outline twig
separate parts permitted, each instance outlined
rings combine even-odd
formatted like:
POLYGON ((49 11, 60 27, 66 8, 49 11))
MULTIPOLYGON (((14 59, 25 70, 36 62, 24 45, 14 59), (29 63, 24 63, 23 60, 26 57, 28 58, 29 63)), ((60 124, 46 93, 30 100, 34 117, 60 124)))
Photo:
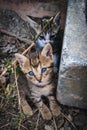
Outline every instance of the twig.
POLYGON ((0 129, 1 129, 11 124, 9 123, 6 124, 0 127, 0 129))
POLYGON ((62 116, 73 126, 73 128, 77 130, 77 129, 73 122, 71 122, 67 116, 65 116, 61 111, 62 116))
POLYGON ((10 112, 7 112, 7 114, 9 114, 16 117, 19 116, 10 112))
POLYGON ((35 45, 35 44, 33 41, 32 44, 21 54, 24 55, 35 45))
POLYGON ((13 37, 14 37, 19 40, 23 42, 25 42, 29 44, 30 45, 32 41, 26 38, 23 38, 16 35, 11 32, 8 31, 3 29, 0 29, 0 32, 10 36, 13 37))
POLYGON ((18 106, 21 113, 21 107, 20 96, 19 92, 17 79, 18 79, 16 72, 16 67, 15 69, 15 73, 14 71, 15 75, 15 82, 17 90, 18 100, 18 105, 20 106, 18 106))
POLYGON ((38 114, 38 118, 36 124, 35 130, 38 130, 38 126, 40 117, 40 111, 38 114))
MULTIPOLYGON (((17 79, 18 79, 16 72, 16 67, 15 70, 15 82, 17 90, 18 100, 18 106, 21 114, 21 106, 20 97, 20 93, 19 92, 17 79)), ((18 126, 18 130, 20 130, 22 119, 22 118, 21 116, 18 126)))
POLYGON ((57 128, 60 129, 64 123, 64 118, 60 120, 62 121, 58 123, 57 128))
MULTIPOLYGON (((22 54, 23 55, 24 55, 34 46, 34 42, 32 42, 30 46, 26 49, 25 50, 22 54)), ((13 61, 12 65, 14 66, 16 64, 17 60, 13 61)))
MULTIPOLYGON (((2 108, 4 104, 3 104, 3 100, 4 100, 3 98, 1 99, 1 102, 0 102, 0 109, 2 109, 2 108)), ((1 96, 2 97, 2 96, 1 96)))
POLYGON ((21 125, 22 119, 21 117, 18 125, 18 130, 21 130, 20 127, 21 129, 21 125))
POLYGON ((57 128, 56 122, 54 117, 53 116, 53 121, 55 129, 55 130, 59 130, 57 128))
POLYGON ((20 126, 27 130, 29 130, 29 129, 25 127, 25 126, 21 124, 20 126))
POLYGON ((1 75, 0 73, 0 78, 7 72, 7 68, 3 68, 1 75))
POLYGON ((34 112, 34 115, 38 110, 37 108, 34 112))

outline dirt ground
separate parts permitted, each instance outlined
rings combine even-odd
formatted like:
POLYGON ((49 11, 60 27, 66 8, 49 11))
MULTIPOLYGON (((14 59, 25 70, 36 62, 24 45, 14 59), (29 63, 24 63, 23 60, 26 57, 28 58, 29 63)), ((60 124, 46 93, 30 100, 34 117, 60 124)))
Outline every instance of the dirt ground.
MULTIPOLYGON (((35 12, 37 13, 35 9, 34 8, 34 4, 28 8, 28 4, 24 3, 20 4, 17 7, 17 4, 8 3, 7 1, 3 4, 2 0, 1 2, 0 7, 0 130, 76 130, 74 129, 81 130, 87 130, 87 111, 76 108, 72 108, 59 104, 61 111, 62 114, 58 117, 48 121, 42 119, 42 118, 37 108, 34 108, 34 115, 31 117, 27 115, 24 115, 20 108, 19 109, 18 100, 18 94, 16 78, 16 73, 14 69, 13 71, 12 63, 14 60, 14 54, 17 52, 22 53, 30 44, 30 40, 34 40, 35 32, 36 31, 32 30, 26 18, 26 14, 31 14, 31 12, 34 12, 33 15, 36 15, 35 12), (29 39, 29 42, 24 42, 26 41, 21 40, 21 38, 25 38, 29 39), (30 8, 32 10, 29 12, 30 8), (20 11, 19 9, 20 6, 20 11)), ((62 22, 61 26, 63 31, 64 27, 66 6, 66 1, 64 0, 59 0, 58 3, 59 6, 58 10, 62 10, 62 22)), ((43 14, 39 12, 39 17, 37 14, 37 18, 42 16, 48 12, 49 15, 54 15, 55 11, 56 10, 52 11, 43 11, 43 14)), ((24 85, 24 81, 22 81, 22 85, 24 85)), ((17 74, 18 72, 20 70, 17 70, 17 74)), ((57 80, 57 75, 56 77, 56 82, 57 80)), ((37 5, 40 6, 40 3, 37 5)), ((44 3, 45 5, 46 7, 46 3, 44 3)), ((42 2, 41 5, 43 5, 42 2)), ((48 9, 49 8, 45 9, 48 10, 48 9)))

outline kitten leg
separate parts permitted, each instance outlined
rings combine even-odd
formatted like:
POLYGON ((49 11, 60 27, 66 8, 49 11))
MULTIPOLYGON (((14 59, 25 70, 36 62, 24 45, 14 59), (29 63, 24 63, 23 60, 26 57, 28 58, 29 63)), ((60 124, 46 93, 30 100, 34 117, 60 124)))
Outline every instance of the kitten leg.
POLYGON ((25 95, 29 96, 30 93, 28 89, 28 83, 26 78, 24 74, 22 73, 21 72, 18 76, 18 88, 20 100, 20 105, 24 113, 24 114, 29 115, 33 115, 33 112, 27 101, 25 97, 27 96, 25 95))
POLYGON ((50 109, 51 109, 53 115, 55 116, 59 116, 61 113, 61 112, 58 105, 56 100, 54 96, 48 96, 49 101, 50 105, 50 109))
POLYGON ((43 119, 50 120, 52 117, 52 115, 48 107, 41 101, 37 103, 36 104, 36 105, 38 108, 43 118, 43 119))
POLYGON ((30 106, 27 102, 26 99, 22 98, 21 97, 20 103, 21 101, 21 106, 24 113, 24 114, 32 116, 30 115, 33 115, 33 112, 30 106))

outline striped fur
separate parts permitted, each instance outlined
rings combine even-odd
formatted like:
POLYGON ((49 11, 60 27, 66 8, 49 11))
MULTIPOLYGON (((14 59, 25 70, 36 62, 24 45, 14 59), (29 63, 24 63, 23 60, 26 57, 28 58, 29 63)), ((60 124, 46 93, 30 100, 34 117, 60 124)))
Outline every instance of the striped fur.
MULTIPOLYGON (((46 44, 45 46, 39 54, 35 53, 37 52, 30 53, 29 58, 26 57, 20 54, 15 54, 17 61, 18 61, 21 68, 21 69, 26 76, 28 83, 28 90, 26 91, 30 91, 30 97, 31 99, 35 104, 38 108, 41 113, 41 114, 43 118, 44 119, 48 120, 52 118, 52 115, 58 116, 60 114, 60 110, 59 109, 56 101, 54 95, 55 86, 53 80, 54 73, 53 72, 53 57, 52 48, 50 44, 46 44), (49 107, 44 103, 43 98, 44 97, 46 97, 49 101, 49 107)), ((30 112, 31 110, 31 108, 27 103, 25 99, 25 96, 21 95, 20 96, 22 101, 22 105, 24 103, 27 109, 29 107, 30 112)), ((34 112, 29 113, 32 115, 33 113, 34 112)), ((23 110, 25 110, 23 106, 23 110)))

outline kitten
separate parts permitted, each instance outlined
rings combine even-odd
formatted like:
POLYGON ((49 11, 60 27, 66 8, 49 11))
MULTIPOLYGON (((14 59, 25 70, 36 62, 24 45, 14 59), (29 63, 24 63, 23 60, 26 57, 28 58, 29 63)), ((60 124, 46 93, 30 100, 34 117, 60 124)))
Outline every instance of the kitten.
POLYGON ((49 23, 47 27, 46 28, 43 33, 40 32, 42 31, 44 27, 50 19, 52 17, 46 16, 45 16, 41 18, 39 18, 28 16, 30 22, 30 26, 35 30, 37 35, 40 33, 41 33, 41 34, 35 41, 36 49, 38 52, 41 51, 44 46, 48 43, 50 43, 53 49, 54 65, 54 72, 56 73, 58 69, 59 63, 60 54, 62 45, 62 40, 60 39, 62 39, 61 35, 60 24, 60 13, 58 12, 56 16, 54 16, 53 20, 50 22, 49 23))
MULTIPOLYGON (((27 108, 28 114, 30 110, 30 115, 34 114, 30 106, 27 102, 25 98, 27 93, 30 92, 30 97, 34 104, 36 105, 40 112, 43 118, 44 119, 48 120, 52 118, 52 116, 56 116, 60 115, 60 111, 55 98, 55 89, 56 89, 55 85, 53 81, 54 72, 53 71, 53 59, 52 48, 50 44, 49 43, 45 45, 41 52, 37 53, 37 52, 30 53, 28 58, 20 54, 15 54, 16 58, 17 62, 18 61, 21 68, 21 69, 25 75, 27 79, 28 84, 28 88, 25 95, 23 91, 23 95, 20 95, 21 99, 21 103, 23 107, 23 109, 26 113, 26 108, 27 108), (44 98, 48 99, 49 103, 49 107, 45 102, 44 104, 44 98)), ((21 88, 19 89, 23 89, 25 88, 21 88)))

